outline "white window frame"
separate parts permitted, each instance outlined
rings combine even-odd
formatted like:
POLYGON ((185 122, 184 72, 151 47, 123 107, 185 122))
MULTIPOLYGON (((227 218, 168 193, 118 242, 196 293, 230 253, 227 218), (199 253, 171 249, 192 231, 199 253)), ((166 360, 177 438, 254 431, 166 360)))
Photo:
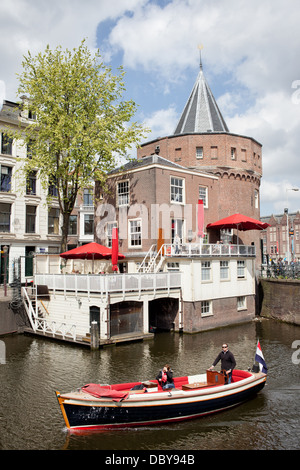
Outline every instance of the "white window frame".
POLYGON ((212 302, 211 300, 207 300, 205 301, 201 301, 201 317, 206 317, 211 316, 213 315, 212 306, 212 302))
POLYGON ((111 221, 113 222, 107 222, 106 225, 106 239, 107 245, 110 249, 112 246, 112 234, 113 228, 117 228, 117 222, 115 221, 111 221))
POLYGON ((180 266, 179 262, 168 262, 167 265, 167 271, 180 271, 180 266))
POLYGON ((185 219, 176 218, 172 219, 171 220, 171 241, 173 245, 174 241, 176 235, 177 233, 180 239, 180 244, 182 244, 184 242, 185 238, 185 219))
POLYGON ((239 311, 243 310, 247 310, 247 307, 246 296, 241 296, 237 297, 237 310, 239 311))
POLYGON ((203 206, 204 208, 208 208, 208 187, 206 186, 199 185, 199 199, 203 200, 203 206), (204 199, 203 197, 204 195, 204 199))
POLYGON ((211 282, 212 278, 212 269, 211 262, 209 261, 202 261, 201 264, 201 281, 204 282, 211 282))
POLYGON ((220 279, 221 281, 225 281, 230 280, 229 262, 228 260, 221 260, 220 263, 220 279), (225 273, 225 277, 224 275, 225 273))
MULTIPOLYGON (((185 204, 185 179, 180 177, 172 176, 170 176, 170 202, 173 204, 185 204), (183 200, 176 200, 176 197, 174 197, 175 192, 171 190, 173 189, 172 188, 176 189, 176 188, 180 191, 181 189, 181 199, 183 200), (176 180, 181 181, 182 185, 177 184, 176 180)), ((175 194, 180 194, 180 192, 179 192, 175 194)))
POLYGON ((129 204, 130 188, 129 184, 129 180, 128 179, 126 180, 118 181, 116 187, 117 206, 119 207, 122 206, 128 206, 129 204), (119 190, 119 186, 120 188, 122 184, 125 189, 125 190, 121 192, 119 190), (126 186, 124 185, 127 185, 127 189, 126 191, 126 186))
POLYGON ((141 248, 142 246, 142 219, 140 218, 136 218, 134 219, 129 219, 128 222, 128 247, 131 248, 141 248), (133 237, 137 234, 141 235, 140 236, 140 243, 133 243, 133 237), (134 231, 132 230, 133 226, 133 223, 137 228, 139 225, 140 229, 139 231, 134 231))
POLYGON ((240 279, 245 279, 246 277, 246 269, 245 260, 237 260, 237 278, 240 279))
POLYGON ((196 159, 203 159, 203 146, 196 146, 196 159))

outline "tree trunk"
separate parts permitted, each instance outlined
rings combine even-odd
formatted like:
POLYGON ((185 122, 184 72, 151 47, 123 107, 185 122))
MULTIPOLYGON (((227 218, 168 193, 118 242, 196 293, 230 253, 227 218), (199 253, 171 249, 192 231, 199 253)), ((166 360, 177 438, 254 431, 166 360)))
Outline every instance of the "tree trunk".
POLYGON ((69 228, 69 222, 70 214, 68 213, 63 213, 62 233, 61 244, 61 253, 63 253, 68 250, 67 249, 68 232, 69 228))

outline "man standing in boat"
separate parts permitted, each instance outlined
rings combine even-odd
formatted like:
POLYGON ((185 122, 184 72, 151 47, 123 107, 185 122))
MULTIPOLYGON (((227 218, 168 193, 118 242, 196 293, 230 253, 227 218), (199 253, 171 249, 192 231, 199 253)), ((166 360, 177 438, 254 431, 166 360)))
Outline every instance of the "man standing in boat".
POLYGON ((225 371, 227 376, 227 383, 230 384, 231 382, 232 376, 232 372, 235 366, 236 366, 236 362, 234 356, 228 348, 228 344, 224 343, 222 346, 222 350, 218 355, 213 364, 208 370, 212 370, 217 363, 221 360, 221 369, 225 371))

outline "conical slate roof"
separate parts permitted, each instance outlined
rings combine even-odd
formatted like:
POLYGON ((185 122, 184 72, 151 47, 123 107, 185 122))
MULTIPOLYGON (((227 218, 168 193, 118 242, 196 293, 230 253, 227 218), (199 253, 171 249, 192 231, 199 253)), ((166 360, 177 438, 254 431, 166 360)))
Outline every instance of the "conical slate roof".
POLYGON ((175 130, 174 135, 188 133, 226 132, 230 132, 219 109, 215 99, 211 91, 203 73, 202 64, 200 64, 200 70, 195 84, 178 123, 175 130))

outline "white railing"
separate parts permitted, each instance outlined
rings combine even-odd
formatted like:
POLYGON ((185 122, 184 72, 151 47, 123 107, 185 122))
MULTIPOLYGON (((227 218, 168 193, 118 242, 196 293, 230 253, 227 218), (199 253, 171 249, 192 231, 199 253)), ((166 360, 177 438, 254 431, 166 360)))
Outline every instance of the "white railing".
POLYGON ((50 322, 46 320, 41 318, 36 318, 36 327, 34 331, 42 332, 44 334, 50 334, 54 337, 56 336, 60 336, 64 339, 71 339, 76 340, 76 325, 69 325, 63 322, 60 323, 53 321, 50 322))
POLYGON ((180 245, 176 250, 175 245, 169 244, 164 244, 164 252, 165 256, 179 256, 183 257, 196 256, 209 256, 213 257, 222 256, 238 256, 255 257, 256 254, 254 245, 247 246, 247 245, 218 244, 202 244, 188 243, 180 245))
POLYGON ((37 310, 37 301, 34 288, 30 288, 22 287, 23 304, 24 304, 26 312, 30 322, 31 327, 34 332, 40 332, 44 334, 48 333, 52 335, 53 337, 57 336, 61 336, 63 339, 68 338, 76 340, 76 325, 69 325, 63 322, 59 323, 52 321, 50 322, 43 318, 38 317, 37 310), (36 309, 34 309, 32 303, 33 297, 36 303, 36 309), (29 293, 28 288, 33 294, 33 295, 29 293))
POLYGON ((168 290, 181 287, 181 272, 162 272, 160 273, 145 273, 94 275, 68 274, 35 274, 34 279, 35 285, 47 285, 49 290, 56 292, 64 292, 65 296, 68 292, 72 292, 76 295, 80 292, 91 294, 105 295, 113 293, 123 293, 124 295, 129 292, 136 292, 140 293, 146 291, 153 291, 165 289, 168 290))
MULTIPOLYGON (((35 330, 36 326, 36 320, 37 316, 36 312, 33 307, 30 296, 28 293, 28 288, 24 287, 22 287, 22 291, 23 303, 32 329, 35 330)), ((34 289, 30 287, 30 291, 34 289)))

